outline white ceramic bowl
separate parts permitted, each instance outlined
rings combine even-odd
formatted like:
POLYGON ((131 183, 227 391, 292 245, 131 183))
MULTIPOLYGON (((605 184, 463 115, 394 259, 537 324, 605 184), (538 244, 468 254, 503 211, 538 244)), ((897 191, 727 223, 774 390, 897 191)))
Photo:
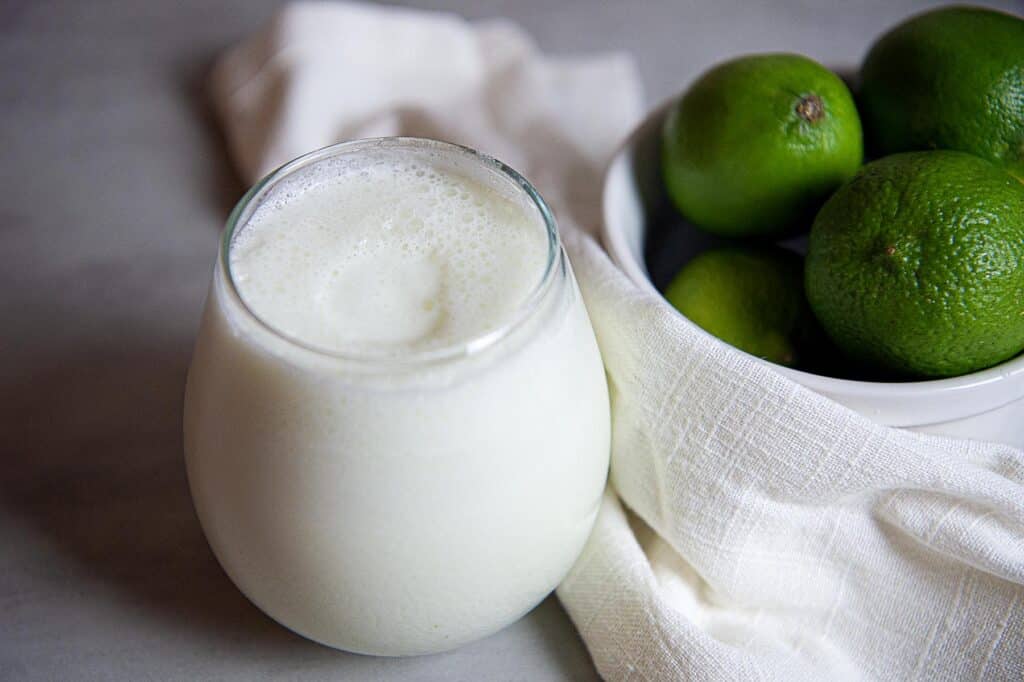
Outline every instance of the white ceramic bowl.
MULTIPOLYGON (((774 370, 882 424, 926 432, 988 440, 1024 447, 1024 354, 997 366, 960 377, 938 380, 892 383, 857 381, 822 376, 772 364, 774 370)), ((692 228, 679 228, 680 221, 663 190, 659 164, 660 132, 668 104, 656 109, 622 146, 606 172, 603 194, 603 241, 612 258, 635 284, 660 296, 652 280, 661 283, 668 274, 657 272, 658 253, 671 253, 677 265, 716 240, 692 228), (652 248, 651 273, 643 253, 653 239, 661 242, 664 248, 652 248)), ((663 305, 700 333, 706 333, 671 307, 666 301, 663 305)))

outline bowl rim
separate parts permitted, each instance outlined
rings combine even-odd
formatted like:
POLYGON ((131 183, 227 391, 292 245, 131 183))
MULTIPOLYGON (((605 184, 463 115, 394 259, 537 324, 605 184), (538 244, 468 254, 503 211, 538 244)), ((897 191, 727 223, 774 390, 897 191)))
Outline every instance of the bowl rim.
MULTIPOLYGON (((781 366, 732 347, 786 377, 862 412, 876 412, 883 422, 898 426, 934 424, 975 415, 995 409, 1024 397, 1024 352, 994 366, 956 377, 900 382, 875 382, 830 377, 781 366), (896 401, 951 396, 955 394, 962 410, 938 409, 933 418, 887 418, 871 405, 875 402, 892 403, 896 401), (983 400, 964 402, 968 396, 980 398, 977 393, 995 385, 1005 386, 1007 390, 983 400)), ((656 117, 662 117, 676 97, 672 97, 651 109, 616 149, 604 171, 602 179, 602 217, 599 237, 611 259, 635 285, 657 297, 658 303, 700 334, 720 343, 724 343, 691 321, 674 308, 654 286, 644 264, 636 259, 621 225, 613 226, 612 193, 610 189, 620 173, 615 172, 631 159, 630 153, 644 130, 654 123, 656 117)), ((916 408, 931 411, 937 407, 921 404, 916 408)))

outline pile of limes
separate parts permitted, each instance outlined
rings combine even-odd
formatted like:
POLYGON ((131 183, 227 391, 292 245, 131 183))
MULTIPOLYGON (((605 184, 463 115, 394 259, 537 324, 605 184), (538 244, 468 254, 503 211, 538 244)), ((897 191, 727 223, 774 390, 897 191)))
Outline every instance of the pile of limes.
POLYGON ((861 69, 856 99, 838 76, 805 56, 780 54, 746 56, 719 65, 704 74, 670 108, 663 131, 662 166, 667 193, 684 217, 704 230, 737 240, 736 246, 703 253, 686 265, 665 291, 668 300, 697 324, 738 348, 780 364, 813 368, 812 358, 836 344, 851 365, 887 372, 894 378, 955 376, 997 364, 1024 351, 1024 19, 991 10, 954 6, 919 15, 887 32, 872 46, 861 69), (772 243, 809 230, 806 260, 772 243), (864 147, 875 160, 863 165, 864 147))

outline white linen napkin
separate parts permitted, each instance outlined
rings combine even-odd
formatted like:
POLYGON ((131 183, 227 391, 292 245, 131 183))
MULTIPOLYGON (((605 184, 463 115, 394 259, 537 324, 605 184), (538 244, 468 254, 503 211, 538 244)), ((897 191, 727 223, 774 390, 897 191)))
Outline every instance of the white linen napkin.
POLYGON ((528 176, 555 208, 601 346, 614 401, 611 481, 592 538, 558 593, 605 679, 1024 679, 1024 453, 1011 447, 945 439, 881 427, 795 384, 722 343, 696 333, 624 278, 588 234, 599 221, 600 174, 615 148, 641 116, 641 91, 633 63, 624 55, 571 59, 543 56, 517 26, 498 20, 470 24, 453 15, 355 4, 299 3, 284 8, 266 28, 230 51, 215 66, 211 91, 241 173, 251 181, 297 155, 342 139, 397 134, 432 137, 462 143, 499 157, 528 176))

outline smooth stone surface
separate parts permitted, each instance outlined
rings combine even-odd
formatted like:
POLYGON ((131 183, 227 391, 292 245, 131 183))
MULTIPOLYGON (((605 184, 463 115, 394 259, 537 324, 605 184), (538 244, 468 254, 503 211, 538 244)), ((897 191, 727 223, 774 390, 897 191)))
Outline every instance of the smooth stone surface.
MULTIPOLYGON (((71 2, 10 0, 0 5, 0 138, 4 155, 0 173, 0 413, 3 417, 3 463, 0 478, 0 680, 253 680, 286 678, 292 680, 589 680, 597 678, 585 648, 554 597, 508 630, 454 652, 415 659, 382 659, 345 654, 305 641, 267 619, 234 588, 213 559, 195 519, 185 482, 180 427, 184 378, 222 222, 244 188, 231 169, 203 96, 203 79, 216 52, 260 26, 278 3, 261 0, 151 2, 71 2)), ((652 105, 674 93, 716 60, 750 51, 800 51, 829 64, 857 64, 873 36, 905 15, 938 3, 883 0, 853 3, 780 0, 772 9, 740 0, 562 1, 450 0, 409 4, 461 11, 474 18, 505 15, 525 25, 545 50, 560 53, 626 48, 636 54, 652 105)))

